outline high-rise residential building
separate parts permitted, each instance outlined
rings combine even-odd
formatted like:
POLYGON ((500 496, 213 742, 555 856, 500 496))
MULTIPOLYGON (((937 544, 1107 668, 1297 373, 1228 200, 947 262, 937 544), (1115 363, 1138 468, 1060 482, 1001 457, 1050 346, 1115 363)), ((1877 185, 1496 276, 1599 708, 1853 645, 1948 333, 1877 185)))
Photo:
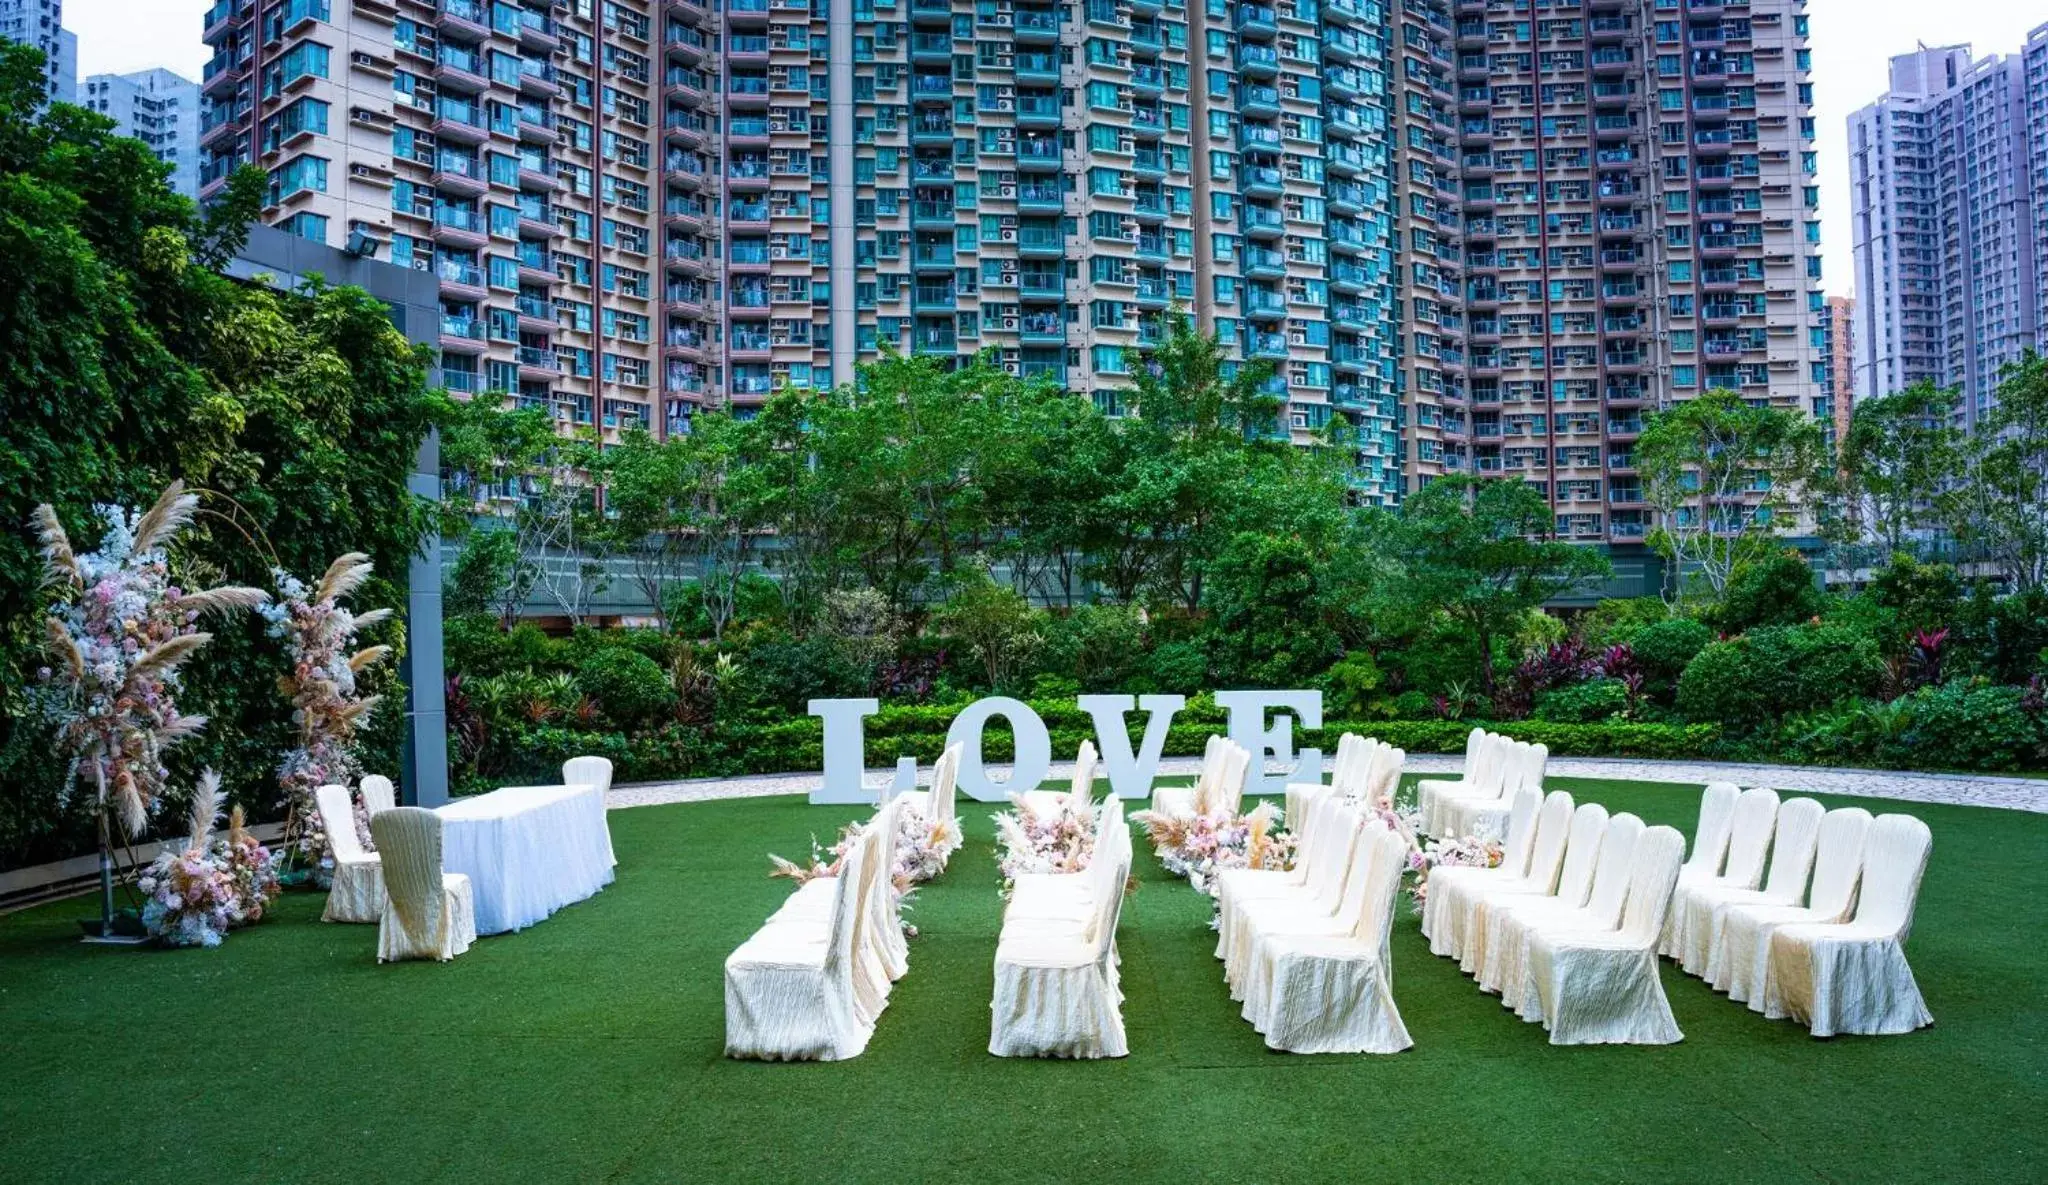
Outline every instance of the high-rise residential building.
POLYGON ((203 191, 247 160, 271 175, 270 222, 436 273, 444 294, 443 375, 453 389, 503 391, 574 423, 684 431, 698 407, 753 407, 777 386, 842 383, 884 347, 956 358, 987 351, 1016 374, 1048 375, 1120 412, 1133 349, 1158 341, 1175 305, 1224 338, 1235 358, 1272 360, 1288 433, 1305 442, 1338 417, 1352 428, 1359 499, 1387 503, 1440 473, 1515 474, 1543 486, 1570 538, 1635 542, 1648 528, 1627 452, 1644 410, 1718 386, 1818 412, 1825 408, 1809 90, 1802 0, 1553 0, 1536 11, 1477 0, 728 0, 721 10, 682 0, 221 0, 208 16, 203 191))
POLYGON ((166 69, 159 68, 127 74, 90 75, 79 89, 78 103, 115 121, 117 134, 141 139, 160 159, 172 166, 171 184, 179 192, 189 197, 197 197, 199 166, 198 138, 202 106, 198 84, 166 69))
POLYGON ((1854 395, 1854 366, 1855 298, 1846 296, 1832 296, 1827 299, 1826 336, 1829 357, 1828 394, 1830 400, 1831 426, 1835 439, 1840 440, 1846 437, 1853 411, 1854 395))
POLYGON ((2048 272, 2048 74, 2048 26, 2040 27, 2020 55, 1973 60, 1969 46, 1925 48, 1892 59, 1889 91, 1849 119, 1852 213, 1858 292, 1854 363, 1856 398, 1872 398, 1927 379, 1960 392, 1952 420, 1970 429, 1992 408, 2002 368, 2041 342, 2048 272))
POLYGON ((45 53, 46 94, 53 101, 72 102, 74 97, 76 78, 76 37, 62 26, 62 0, 0 0, 0 39, 31 45, 45 53))
POLYGON ((1652 524, 1630 456, 1646 411, 1717 388, 1812 415, 1825 409, 1816 167, 1804 1, 1602 0, 1526 5, 1457 0, 1454 12, 1472 471, 1520 475, 1548 493, 1561 536, 1627 545, 1640 542, 1652 524))

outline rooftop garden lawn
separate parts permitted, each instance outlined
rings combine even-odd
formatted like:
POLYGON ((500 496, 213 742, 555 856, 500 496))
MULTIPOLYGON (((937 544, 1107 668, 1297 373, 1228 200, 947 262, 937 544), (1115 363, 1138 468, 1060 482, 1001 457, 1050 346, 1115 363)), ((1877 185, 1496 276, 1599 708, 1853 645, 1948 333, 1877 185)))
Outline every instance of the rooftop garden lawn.
MULTIPOLYGON (((1907 1037, 1815 1041, 1791 1023, 1765 1021, 1665 964, 1665 982, 1686 1041, 1664 1048, 1555 1048, 1426 948, 1403 896, 1394 943, 1396 996, 1417 1047, 1397 1057, 1298 1057, 1269 1053, 1225 996, 1203 900, 1143 852, 1120 934, 1131 1057, 1101 1063, 1003 1062, 986 1055, 992 953, 1000 916, 986 807, 962 802, 969 840, 944 877, 916 895, 911 962, 865 1056, 839 1064, 765 1065, 723 1059, 721 962, 790 888, 766 877, 768 851, 796 857, 855 812, 780 798, 629 809, 611 816, 620 869, 614 886, 525 933, 486 939, 451 964, 376 965, 372 928, 319 924, 319 894, 288 894, 271 919, 217 950, 104 950, 75 941, 83 900, 0 917, 0 1043, 12 1088, 0 1094, 0 1161, 10 1182, 205 1181, 573 1181, 1205 1179, 1654 1180, 2026 1180, 2047 1178, 2048 952, 2035 938, 2048 879, 2048 815, 1854 800, 1926 819, 1936 840, 1909 952, 1937 1024, 1907 1037)), ((1696 787, 1554 778, 1552 785, 1690 832, 1696 787)))

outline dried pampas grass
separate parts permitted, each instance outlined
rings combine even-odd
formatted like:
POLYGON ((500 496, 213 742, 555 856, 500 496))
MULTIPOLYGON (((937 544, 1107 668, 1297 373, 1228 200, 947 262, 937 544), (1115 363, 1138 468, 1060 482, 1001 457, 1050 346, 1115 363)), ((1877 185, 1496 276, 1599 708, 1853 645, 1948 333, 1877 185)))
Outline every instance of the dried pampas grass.
POLYGON ((192 521, 198 505, 198 495, 185 492, 184 482, 180 479, 171 482, 156 502, 137 524, 133 544, 134 552, 141 555, 166 545, 174 534, 192 521))
POLYGON ((82 581, 76 558, 66 532, 51 504, 39 504, 31 514, 31 524, 36 531, 39 547, 45 563, 43 582, 45 587, 61 585, 76 586, 82 581))
POLYGON ((372 572, 373 566, 368 556, 359 552, 350 552, 336 558, 323 575, 317 586, 313 601, 339 600, 358 588, 372 572))

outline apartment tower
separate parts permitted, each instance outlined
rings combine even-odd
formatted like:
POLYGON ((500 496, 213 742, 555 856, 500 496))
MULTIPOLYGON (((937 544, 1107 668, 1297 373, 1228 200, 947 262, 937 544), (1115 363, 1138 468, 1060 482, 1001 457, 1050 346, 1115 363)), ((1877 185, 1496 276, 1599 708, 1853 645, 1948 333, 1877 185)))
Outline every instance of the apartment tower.
POLYGON ((172 166, 171 186, 186 197, 197 197, 199 168, 198 137, 202 105, 197 84, 169 70, 159 68, 127 74, 101 74, 89 76, 79 88, 78 103, 113 120, 117 134, 142 140, 159 159, 172 166))
POLYGON ((1971 429, 1993 408, 2002 369, 2029 348, 2039 348, 2048 294, 2048 25, 2035 30, 2020 55, 1973 60, 1968 45, 1925 49, 1891 59, 1890 91, 1849 119, 1853 232, 1858 288, 1854 365, 1856 399, 1873 398, 1925 379, 1960 392, 1951 417, 1957 427, 1971 429))
POLYGON ((1716 386, 1816 412, 1825 404, 1804 15, 1799 0, 1552 0, 975 0, 557 0, 221 0, 208 17, 204 192, 244 161, 270 173, 270 222, 437 274, 444 295, 443 378, 456 391, 501 391, 577 425, 682 432, 700 407, 752 408, 779 386, 826 388, 887 348, 957 359, 985 351, 1017 375, 1046 375, 1120 413, 1134 349, 1156 343, 1176 305, 1223 338, 1235 359, 1272 361, 1287 434, 1304 443, 1342 421, 1360 500, 1387 504, 1441 473, 1515 474, 1542 486, 1568 538, 1632 542, 1648 529, 1627 452, 1645 409, 1716 386))

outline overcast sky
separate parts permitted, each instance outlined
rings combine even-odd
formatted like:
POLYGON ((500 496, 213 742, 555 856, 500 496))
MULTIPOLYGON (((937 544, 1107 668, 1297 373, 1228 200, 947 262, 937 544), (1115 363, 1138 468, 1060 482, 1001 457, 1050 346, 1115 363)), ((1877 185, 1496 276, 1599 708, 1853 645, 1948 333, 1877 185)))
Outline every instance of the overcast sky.
MULTIPOLYGON (((2048 22, 2048 0, 1810 0, 1811 37, 1820 139, 1826 282, 1831 293, 1849 292, 1853 283, 1848 226, 1845 122, 1850 113, 1874 99, 1885 88, 1888 57, 1912 50, 1919 40, 1931 45, 1971 42, 1980 56, 2016 52, 2029 29, 2048 22)), ((121 72, 163 65, 197 80, 208 55, 198 35, 210 0, 64 0, 65 25, 79 36, 79 74, 121 72)))

